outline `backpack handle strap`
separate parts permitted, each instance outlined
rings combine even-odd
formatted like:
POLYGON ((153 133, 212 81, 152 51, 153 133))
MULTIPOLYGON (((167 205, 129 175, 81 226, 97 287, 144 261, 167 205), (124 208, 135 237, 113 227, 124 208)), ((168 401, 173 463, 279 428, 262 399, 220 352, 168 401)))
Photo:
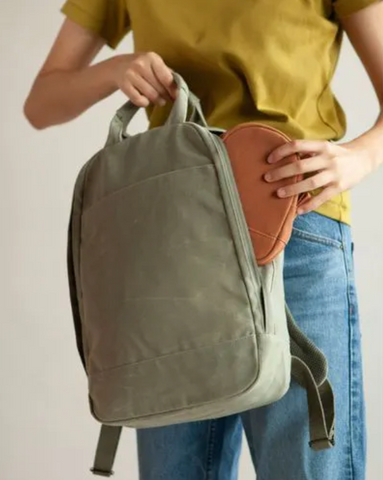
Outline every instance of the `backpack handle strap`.
MULTIPOLYGON (((178 94, 167 119, 165 125, 180 123, 187 121, 188 108, 191 107, 190 121, 194 122, 206 127, 208 126, 201 108, 200 100, 194 93, 190 91, 186 82, 178 73, 173 71, 173 76, 178 88, 178 94)), ((106 147, 122 141, 130 136, 125 132, 135 114, 142 108, 136 105, 129 100, 123 106, 118 109, 110 124, 108 137, 106 143, 106 147)))

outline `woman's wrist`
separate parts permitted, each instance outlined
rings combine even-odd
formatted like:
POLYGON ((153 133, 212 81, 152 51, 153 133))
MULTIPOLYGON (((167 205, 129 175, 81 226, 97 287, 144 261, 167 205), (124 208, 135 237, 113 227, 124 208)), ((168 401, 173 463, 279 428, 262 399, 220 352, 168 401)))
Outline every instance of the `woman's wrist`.
POLYGON ((351 141, 343 144, 340 146, 344 147, 357 156, 362 164, 367 175, 371 174, 378 168, 381 163, 381 152, 379 152, 374 148, 370 144, 360 137, 359 137, 351 141))
POLYGON ((110 68, 108 69, 109 75, 109 80, 111 84, 116 90, 120 89, 121 85, 121 80, 132 57, 132 54, 118 54, 106 61, 110 64, 110 68))
POLYGON ((377 122, 369 131, 349 142, 343 144, 343 146, 352 150, 359 154, 365 163, 370 174, 371 173, 378 169, 383 163, 383 111, 377 122))

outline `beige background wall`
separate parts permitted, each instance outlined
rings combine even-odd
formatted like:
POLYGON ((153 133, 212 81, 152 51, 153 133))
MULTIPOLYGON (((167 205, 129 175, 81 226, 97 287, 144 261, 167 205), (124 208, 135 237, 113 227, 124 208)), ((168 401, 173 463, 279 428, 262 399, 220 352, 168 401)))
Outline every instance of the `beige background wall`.
MULTIPOLYGON (((92 478, 88 470, 92 462, 98 427, 88 411, 85 377, 75 347, 67 285, 65 257, 67 224, 73 183, 80 167, 104 141, 110 116, 123 100, 122 94, 118 93, 71 124, 37 133, 27 124, 22 115, 22 105, 33 77, 40 66, 62 20, 59 10, 60 2, 14 0, 0 4, 0 278, 1 331, 0 340, 0 479, 5 480, 78 480, 92 478)), ((383 282, 383 168, 353 191, 354 212, 353 216, 357 277, 362 322, 369 436, 369 480, 382 479, 383 395, 383 306, 382 302, 383 282)), ((368 80, 350 47, 346 43, 334 86, 349 117, 348 139, 355 136, 371 125, 378 113, 376 101, 368 80)), ((138 480, 134 431, 129 430, 124 433, 116 464, 116 479, 138 480)), ((254 479, 246 445, 241 460, 241 480, 254 479)), ((132 131, 144 129, 146 124, 145 115, 141 112, 134 120, 132 131)), ((120 45, 119 51, 132 51, 132 40, 130 36, 120 45)), ((113 53, 105 48, 104 57, 113 53)))

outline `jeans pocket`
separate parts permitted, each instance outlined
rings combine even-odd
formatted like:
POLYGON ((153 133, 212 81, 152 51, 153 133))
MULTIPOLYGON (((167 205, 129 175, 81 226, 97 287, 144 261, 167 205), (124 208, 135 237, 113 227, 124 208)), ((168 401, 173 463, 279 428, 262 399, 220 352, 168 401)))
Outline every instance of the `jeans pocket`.
POLYGON ((292 236, 304 240, 311 242, 317 243, 331 247, 339 249, 343 249, 343 245, 341 241, 334 238, 330 238, 329 236, 319 234, 300 229, 296 227, 293 227, 292 236))
POLYGON ((339 221, 317 213, 315 212, 310 212, 296 218, 293 225, 292 238, 309 242, 338 249, 342 249, 344 240, 342 233, 342 227, 339 221))

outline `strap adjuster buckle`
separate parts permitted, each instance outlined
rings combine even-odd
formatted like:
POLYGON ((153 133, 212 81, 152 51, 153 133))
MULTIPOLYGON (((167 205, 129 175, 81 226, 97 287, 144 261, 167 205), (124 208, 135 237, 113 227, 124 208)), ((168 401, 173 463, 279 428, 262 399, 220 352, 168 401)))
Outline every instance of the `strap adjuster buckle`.
POLYGON ((322 450, 324 449, 331 448, 335 445, 335 441, 334 437, 332 438, 322 438, 314 440, 309 441, 309 445, 311 449, 318 450, 322 450))
POLYGON ((91 468, 90 471, 95 475, 97 475, 105 477, 109 477, 113 475, 114 473, 114 471, 110 470, 111 471, 106 471, 95 468, 91 468))

